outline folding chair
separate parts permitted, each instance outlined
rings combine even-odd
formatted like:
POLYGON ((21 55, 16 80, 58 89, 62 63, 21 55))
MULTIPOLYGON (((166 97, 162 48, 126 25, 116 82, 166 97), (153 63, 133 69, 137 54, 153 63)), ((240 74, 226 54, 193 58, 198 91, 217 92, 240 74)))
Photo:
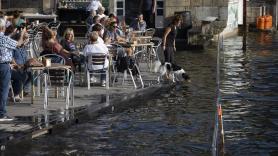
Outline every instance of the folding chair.
POLYGON ((91 76, 99 75, 100 76, 105 73, 106 89, 109 89, 109 71, 108 58, 107 60, 108 55, 103 53, 92 53, 85 59, 87 59, 86 64, 86 68, 87 82, 88 90, 90 89, 92 81, 91 80, 91 76), (98 70, 97 67, 100 67, 98 70))

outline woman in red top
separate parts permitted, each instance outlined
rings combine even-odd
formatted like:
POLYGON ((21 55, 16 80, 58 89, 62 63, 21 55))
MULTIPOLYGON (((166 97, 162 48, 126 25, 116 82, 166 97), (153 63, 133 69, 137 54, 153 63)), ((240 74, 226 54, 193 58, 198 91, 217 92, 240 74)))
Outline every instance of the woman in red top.
POLYGON ((43 53, 42 51, 41 55, 48 54, 56 54, 61 56, 65 59, 66 63, 66 65, 70 65, 70 66, 74 67, 71 59, 72 57, 72 55, 79 55, 76 53, 67 51, 67 50, 63 48, 59 42, 57 41, 56 36, 56 32, 53 31, 47 27, 45 27, 43 28, 42 37, 42 43, 43 53))

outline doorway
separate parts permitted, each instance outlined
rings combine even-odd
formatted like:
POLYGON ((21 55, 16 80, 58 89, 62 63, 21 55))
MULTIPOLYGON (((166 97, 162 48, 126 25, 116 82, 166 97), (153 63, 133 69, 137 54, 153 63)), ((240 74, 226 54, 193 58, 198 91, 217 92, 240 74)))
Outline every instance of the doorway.
POLYGON ((126 23, 129 24, 131 24, 129 23, 133 21, 132 20, 136 18, 137 14, 140 12, 139 8, 140 10, 139 6, 140 8, 140 0, 125 0, 126 5, 124 6, 126 6, 125 9, 125 15, 126 23))

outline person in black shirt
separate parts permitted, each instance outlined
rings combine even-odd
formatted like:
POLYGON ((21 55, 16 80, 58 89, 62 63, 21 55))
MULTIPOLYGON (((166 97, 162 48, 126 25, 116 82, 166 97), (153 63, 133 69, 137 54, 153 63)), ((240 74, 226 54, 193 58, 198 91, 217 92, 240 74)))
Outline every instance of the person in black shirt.
POLYGON ((181 23, 181 17, 179 16, 175 16, 170 25, 166 27, 164 32, 163 39, 163 49, 165 58, 165 62, 174 63, 174 52, 176 51, 175 40, 175 39, 177 35, 177 28, 181 23))

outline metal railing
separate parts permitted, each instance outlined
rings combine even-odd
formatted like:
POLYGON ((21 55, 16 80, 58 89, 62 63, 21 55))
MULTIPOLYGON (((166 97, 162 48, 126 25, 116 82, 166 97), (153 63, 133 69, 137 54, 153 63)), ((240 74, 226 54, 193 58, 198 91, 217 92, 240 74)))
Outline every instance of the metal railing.
POLYGON ((213 156, 224 155, 224 135, 222 109, 221 98, 222 100, 220 89, 220 63, 221 53, 223 50, 223 40, 224 38, 222 34, 219 34, 218 37, 217 57, 217 71, 216 82, 217 86, 216 91, 216 104, 215 123, 213 136, 212 147, 212 154, 213 156))

